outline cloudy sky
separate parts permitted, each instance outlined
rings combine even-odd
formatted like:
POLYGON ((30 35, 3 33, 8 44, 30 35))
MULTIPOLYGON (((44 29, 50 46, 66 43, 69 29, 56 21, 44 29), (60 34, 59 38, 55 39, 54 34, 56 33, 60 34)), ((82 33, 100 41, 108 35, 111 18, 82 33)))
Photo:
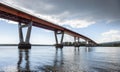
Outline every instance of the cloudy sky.
MULTIPOLYGON (((41 18, 54 23, 72 30, 88 37, 99 43, 103 42, 116 41, 120 41, 120 4, 120 0, 0 0, 0 2, 4 3, 8 5, 18 9, 34 15, 41 18)), ((1 41, 0 43, 14 43, 19 42, 18 35, 18 26, 12 22, 11 21, 7 21, 0 19, 0 41, 1 41)), ((33 27, 31 39, 32 44, 33 43, 43 43, 41 44, 50 43, 54 43, 54 34, 53 32, 38 28, 33 27)), ((73 38, 70 36, 66 35, 64 39, 65 41, 69 41, 73 38)))

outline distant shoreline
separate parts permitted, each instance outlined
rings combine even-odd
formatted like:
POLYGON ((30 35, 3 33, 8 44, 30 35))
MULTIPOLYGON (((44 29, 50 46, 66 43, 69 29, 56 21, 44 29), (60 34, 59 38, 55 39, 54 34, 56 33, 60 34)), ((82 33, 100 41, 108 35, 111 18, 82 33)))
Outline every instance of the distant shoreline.
MULTIPOLYGON (((0 44, 0 46, 18 46, 18 44, 0 44)), ((51 45, 45 44, 47 45, 41 44, 32 44, 32 46, 53 46, 55 45, 51 45)))
MULTIPOLYGON (((95 46, 92 47, 96 47, 120 47, 120 46, 114 45, 113 46, 109 45, 99 45, 95 46)), ((54 45, 45 44, 47 45, 43 44, 30 44, 33 46, 56 46, 53 44, 54 45)), ((18 46, 18 44, 0 44, 0 46, 18 46)), ((66 46, 66 45, 65 44, 65 46, 66 46)))

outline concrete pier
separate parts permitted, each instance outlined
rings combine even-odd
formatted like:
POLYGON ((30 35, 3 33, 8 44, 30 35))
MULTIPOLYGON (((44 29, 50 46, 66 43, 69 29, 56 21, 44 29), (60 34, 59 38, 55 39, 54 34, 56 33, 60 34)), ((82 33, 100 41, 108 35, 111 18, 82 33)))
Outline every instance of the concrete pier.
POLYGON ((63 47, 63 41, 64 35, 64 31, 56 31, 54 32, 55 36, 56 44, 55 43, 56 49, 60 48, 61 50, 63 47), (58 42, 58 34, 61 35, 60 42, 58 42))
POLYGON ((32 26, 32 21, 30 22, 26 25, 22 25, 22 23, 20 21, 18 25, 19 33, 19 37, 20 43, 18 44, 18 48, 21 49, 31 49, 31 45, 29 41, 30 41, 30 38, 32 26), (24 38, 22 29, 24 28, 27 27, 28 28, 27 31, 25 41, 24 38))
POLYGON ((57 44, 55 45, 58 50, 58 48, 62 49, 63 47, 63 45, 61 44, 57 44))
POLYGON ((24 44, 26 43, 22 44, 24 43, 19 43, 18 46, 19 49, 31 49, 31 44, 24 44))

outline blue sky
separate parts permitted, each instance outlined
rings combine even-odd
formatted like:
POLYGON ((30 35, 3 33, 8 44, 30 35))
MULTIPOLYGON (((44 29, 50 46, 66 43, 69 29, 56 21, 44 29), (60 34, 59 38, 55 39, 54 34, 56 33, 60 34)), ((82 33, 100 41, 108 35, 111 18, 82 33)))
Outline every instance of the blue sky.
MULTIPOLYGON (((120 7, 120 1, 118 0, 99 0, 101 1, 95 0, 68 0, 35 0, 33 4, 33 0, 29 0, 29 2, 26 0, 1 0, 0 2, 4 3, 13 7, 29 13, 46 20, 56 24, 62 26, 79 33, 88 37, 99 43, 104 42, 116 41, 120 41, 120 7)), ((10 21, 0 19, 0 43, 19 43, 18 30, 18 25, 10 21)), ((55 43, 54 32, 46 30, 39 28, 34 27, 32 28, 31 43, 44 44, 51 44, 55 43)), ((73 41, 73 37, 66 35, 65 34, 64 41, 73 41)))

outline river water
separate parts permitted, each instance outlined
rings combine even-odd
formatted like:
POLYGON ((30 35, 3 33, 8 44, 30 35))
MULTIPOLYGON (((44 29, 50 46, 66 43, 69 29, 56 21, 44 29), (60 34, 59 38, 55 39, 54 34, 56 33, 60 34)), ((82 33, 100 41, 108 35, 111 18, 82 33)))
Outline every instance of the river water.
POLYGON ((33 47, 29 50, 22 49, 18 49, 17 46, 0 46, 0 72, 23 72, 27 71, 36 72, 120 72, 120 47, 81 47, 77 48, 73 47, 64 47, 61 51, 61 49, 56 50, 54 46, 31 46, 33 47))

